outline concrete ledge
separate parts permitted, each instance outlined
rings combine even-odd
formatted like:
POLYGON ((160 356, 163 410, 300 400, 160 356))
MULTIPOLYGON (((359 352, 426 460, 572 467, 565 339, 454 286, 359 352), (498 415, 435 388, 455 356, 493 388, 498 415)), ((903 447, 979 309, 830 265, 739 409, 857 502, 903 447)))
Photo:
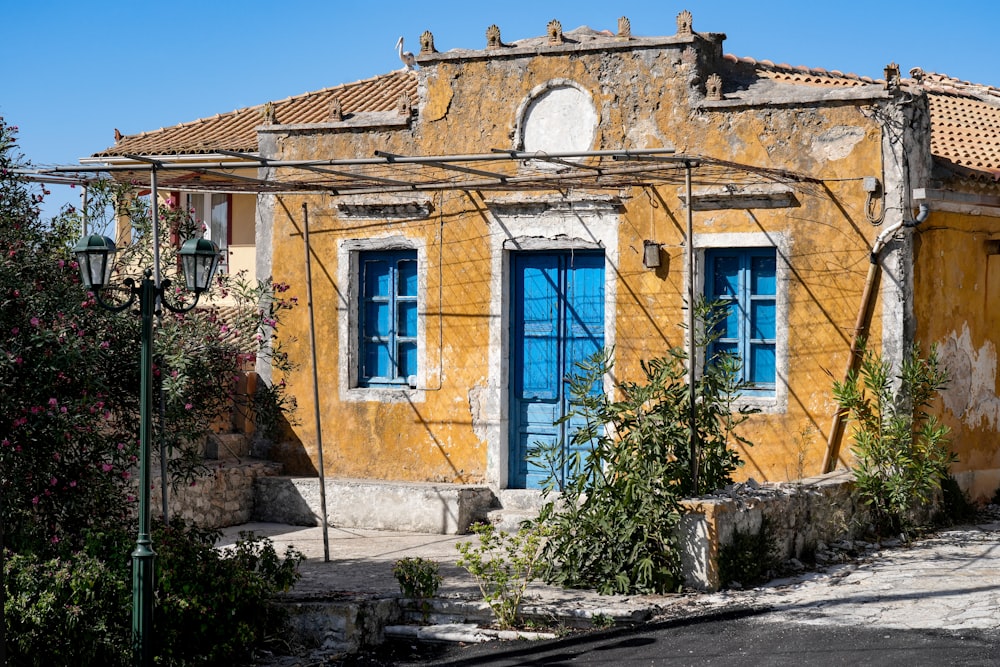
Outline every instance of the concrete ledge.
MULTIPOLYGON (((493 491, 484 486, 388 482, 344 479, 326 479, 327 520, 329 525, 345 528, 361 528, 437 534, 465 534, 473 522, 483 520, 494 499, 493 491)), ((255 520, 300 525, 320 525, 321 509, 318 478, 271 477, 258 479, 255 488, 255 520)))

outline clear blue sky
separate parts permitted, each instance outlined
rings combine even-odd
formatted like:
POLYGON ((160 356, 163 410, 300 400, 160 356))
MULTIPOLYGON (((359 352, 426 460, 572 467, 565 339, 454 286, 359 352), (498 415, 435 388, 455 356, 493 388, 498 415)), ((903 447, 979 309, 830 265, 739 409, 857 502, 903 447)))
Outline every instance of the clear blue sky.
MULTIPOLYGON (((618 16, 629 17, 634 35, 673 35, 677 12, 690 9, 695 31, 726 33, 726 53, 879 77, 885 64, 895 60, 905 75, 913 67, 1000 87, 1000 66, 994 46, 1000 29, 1000 2, 981 0, 931 0, 739 1, 677 0, 600 2, 588 0, 478 2, 298 0, 174 0, 166 3, 143 0, 3 0, 0 58, 5 70, 0 89, 0 115, 20 129, 20 150, 36 165, 71 164, 114 143, 114 129, 133 134, 384 73, 400 67, 394 48, 398 36, 405 36, 407 50, 419 51, 418 37, 425 29, 433 31, 437 50, 484 47, 486 27, 496 22, 505 41, 544 35, 547 22, 556 17, 567 31, 582 25, 616 31, 618 16)), ((63 202, 79 202, 79 190, 54 186, 43 211, 52 215, 63 202)))

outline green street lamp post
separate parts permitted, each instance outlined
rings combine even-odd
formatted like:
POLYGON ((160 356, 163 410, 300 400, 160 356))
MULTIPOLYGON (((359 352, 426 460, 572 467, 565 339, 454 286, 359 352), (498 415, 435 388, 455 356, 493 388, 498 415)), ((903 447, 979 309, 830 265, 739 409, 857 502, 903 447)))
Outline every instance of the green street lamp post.
POLYGON ((187 289, 194 292, 195 298, 191 304, 180 307, 171 305, 164 297, 171 281, 163 280, 157 286, 152 270, 146 269, 139 285, 129 277, 123 281, 129 292, 129 300, 121 304, 111 304, 100 298, 101 290, 109 285, 117 247, 110 238, 95 234, 79 241, 73 251, 78 261, 83 285, 92 290, 98 303, 107 310, 120 312, 138 302, 141 321, 140 396, 140 428, 138 536, 135 549, 132 553, 133 571, 133 595, 132 636, 135 665, 142 667, 153 665, 152 624, 154 596, 154 567, 155 555, 150 537, 150 479, 152 428, 153 368, 153 320, 158 302, 173 312, 186 312, 195 307, 201 294, 208 290, 219 261, 219 251, 214 243, 205 239, 190 239, 183 244, 179 252, 187 289))

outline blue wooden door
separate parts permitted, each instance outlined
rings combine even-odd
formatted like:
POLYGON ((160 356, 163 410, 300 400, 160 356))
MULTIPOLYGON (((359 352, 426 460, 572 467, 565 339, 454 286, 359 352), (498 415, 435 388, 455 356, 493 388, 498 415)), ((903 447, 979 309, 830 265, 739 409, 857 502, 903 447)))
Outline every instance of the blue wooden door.
MULTIPOLYGON (((549 475, 549 466, 545 461, 531 458, 528 453, 537 443, 556 444, 567 448, 574 427, 573 423, 555 424, 567 413, 569 406, 565 376, 577 371, 575 364, 591 356, 604 345, 604 255, 599 252, 516 253, 512 260, 512 323, 510 381, 511 392, 510 411, 511 418, 509 487, 514 488, 539 488, 549 475)), ((557 474, 564 475, 566 471, 564 466, 557 474)), ((565 450, 567 462, 572 452, 565 450)))

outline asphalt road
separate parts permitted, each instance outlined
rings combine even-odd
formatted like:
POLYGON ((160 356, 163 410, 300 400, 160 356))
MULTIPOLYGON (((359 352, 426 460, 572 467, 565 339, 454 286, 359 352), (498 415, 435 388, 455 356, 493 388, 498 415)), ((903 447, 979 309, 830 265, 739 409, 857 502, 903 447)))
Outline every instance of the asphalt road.
POLYGON ((649 623, 633 628, 571 635, 560 639, 537 642, 495 642, 473 645, 415 645, 397 642, 385 645, 378 653, 356 656, 342 664, 360 666, 391 665, 429 665, 506 667, 552 665, 660 665, 728 667, 767 666, 838 665, 892 667, 951 666, 994 666, 1000 664, 1000 635, 990 631, 948 631, 884 629, 871 626, 856 627, 795 623, 763 609, 746 609, 699 617, 649 623))

